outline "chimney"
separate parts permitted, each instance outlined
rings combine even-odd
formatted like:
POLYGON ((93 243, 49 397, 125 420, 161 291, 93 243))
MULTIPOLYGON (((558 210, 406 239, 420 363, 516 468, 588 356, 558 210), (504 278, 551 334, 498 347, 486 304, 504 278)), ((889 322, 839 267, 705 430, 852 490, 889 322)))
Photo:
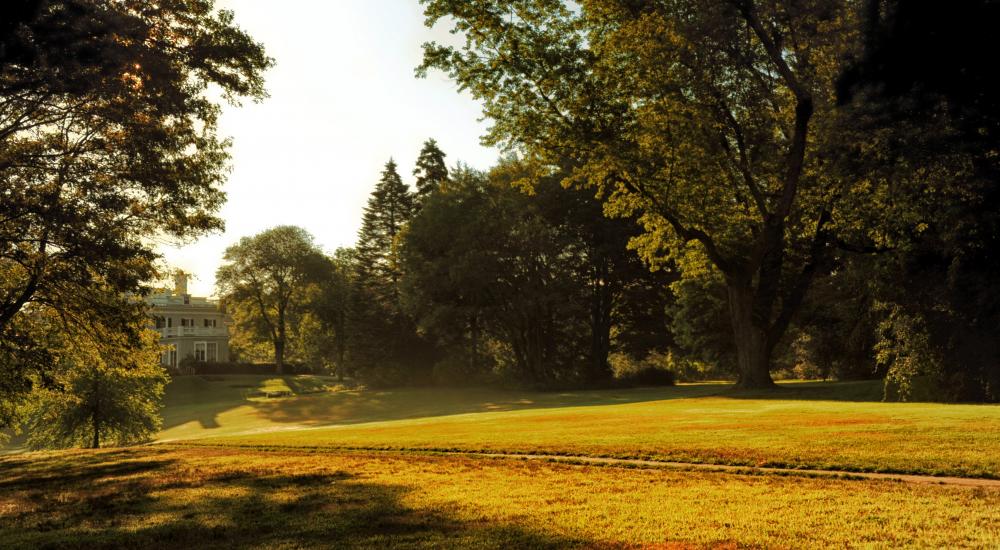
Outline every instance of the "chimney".
POLYGON ((175 295, 182 296, 186 296, 188 293, 187 283, 188 279, 188 275, 181 270, 177 270, 174 275, 175 295))

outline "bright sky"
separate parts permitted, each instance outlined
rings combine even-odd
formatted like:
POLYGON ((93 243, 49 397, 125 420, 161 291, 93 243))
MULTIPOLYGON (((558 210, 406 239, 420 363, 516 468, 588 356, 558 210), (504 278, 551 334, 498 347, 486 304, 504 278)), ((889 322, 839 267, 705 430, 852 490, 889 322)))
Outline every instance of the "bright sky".
POLYGON ((363 208, 385 162, 392 156, 397 161, 402 178, 412 185, 414 162, 425 139, 435 137, 451 165, 460 160, 478 168, 488 168, 499 154, 478 144, 487 124, 479 122, 480 106, 467 95, 458 95, 455 85, 440 73, 432 73, 425 79, 415 79, 414 69, 421 61, 421 43, 454 40, 443 25, 431 30, 424 27, 421 7, 417 0, 219 0, 220 6, 235 12, 237 23, 263 44, 278 64, 267 74, 267 87, 271 97, 260 104, 248 103, 239 108, 227 108, 221 122, 221 135, 233 137, 232 171, 227 184, 228 202, 221 211, 227 230, 182 247, 161 249, 169 266, 193 273, 189 288, 193 295, 214 295, 214 276, 226 247, 244 237, 277 225, 296 224, 310 232, 327 252, 354 244, 363 208))

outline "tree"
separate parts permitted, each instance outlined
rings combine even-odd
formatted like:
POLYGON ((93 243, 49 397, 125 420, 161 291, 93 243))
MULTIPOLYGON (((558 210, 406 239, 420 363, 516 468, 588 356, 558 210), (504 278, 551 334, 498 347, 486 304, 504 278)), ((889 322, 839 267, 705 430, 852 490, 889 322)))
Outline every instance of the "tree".
POLYGON ((225 251, 224 263, 217 271, 216 282, 219 293, 234 313, 241 330, 246 330, 253 334, 262 335, 272 344, 277 373, 283 373, 291 318, 299 313, 303 305, 303 298, 309 284, 321 279, 330 266, 329 261, 314 243, 311 235, 301 228, 293 226, 278 226, 251 237, 244 237, 225 251))
POLYGON ((479 375, 496 364, 513 363, 514 380, 528 385, 600 385, 612 377, 608 356, 614 350, 643 354, 665 343, 665 324, 645 327, 642 336, 650 335, 656 344, 615 336, 616 329, 633 322, 649 322, 645 308, 658 309, 663 320, 665 285, 663 273, 652 274, 626 245, 637 229, 633 220, 613 220, 603 217, 600 204, 589 192, 561 187, 559 174, 535 173, 531 164, 509 158, 487 175, 461 166, 454 170, 447 186, 432 196, 411 222, 400 246, 404 269, 404 303, 421 328, 434 335, 450 355, 448 366, 452 371, 463 361, 468 375, 479 375), (532 179, 530 195, 516 188, 532 179), (510 353, 496 353, 497 343, 510 353))
MULTIPOLYGON (((167 374, 159 363, 160 351, 158 332, 142 330, 139 342, 132 341, 131 335, 117 333, 108 327, 90 326, 86 332, 60 326, 58 319, 48 319, 50 329, 55 330, 48 343, 58 359, 55 368, 55 384, 51 387, 39 387, 31 396, 26 414, 27 443, 32 448, 57 448, 77 446, 96 448, 110 444, 121 446, 147 441, 159 430, 161 423, 160 411, 167 374)), ((145 320, 137 319, 140 326, 145 320)))
POLYGON ((31 335, 29 317, 48 310, 59 311, 65 318, 114 323, 125 306, 120 299, 82 300, 100 286, 110 287, 115 295, 143 293, 143 282, 155 279, 153 243, 164 238, 187 239, 222 227, 216 213, 224 198, 221 186, 227 172, 228 142, 217 135, 220 96, 235 104, 240 97, 264 98, 262 74, 272 63, 261 46, 234 25, 232 13, 214 10, 213 1, 149 3, 114 0, 37 0, 5 2, 0 17, 0 193, 4 198, 0 206, 0 336, 7 359, 0 368, 2 399, 14 399, 32 386, 31 372, 44 372, 44 343, 31 335))
POLYGON ((875 296, 881 304, 878 354, 881 367, 888 369, 887 391, 900 397, 972 401, 1000 399, 1000 282, 996 276, 1000 266, 995 250, 1000 246, 1000 154, 1000 79, 990 58, 981 54, 993 45, 992 29, 1000 22, 1000 5, 986 0, 966 0, 944 9, 932 3, 865 0, 864 48, 838 81, 841 108, 856 121, 855 142, 864 145, 853 152, 853 170, 867 179, 891 177, 896 180, 894 202, 906 208, 893 208, 891 218, 920 222, 890 227, 895 246, 878 255, 867 273, 875 296), (884 166, 891 166, 894 173, 886 175, 884 166))
POLYGON ((302 328, 298 331, 304 355, 313 363, 322 363, 331 367, 341 381, 348 373, 347 356, 350 339, 349 330, 349 314, 352 301, 354 262, 352 249, 339 248, 330 259, 329 269, 325 270, 321 278, 312 284, 307 291, 304 307, 306 313, 302 328))
POLYGON ((381 178, 372 193, 364 210, 362 225, 359 231, 356 252, 357 275, 360 284, 365 285, 376 294, 377 298, 384 304, 398 304, 398 287, 400 272, 397 254, 397 238, 413 214, 414 208, 414 196, 399 177, 396 163, 390 159, 383 170, 381 178))
POLYGON ((380 180, 371 194, 365 209, 353 258, 355 267, 353 297, 349 321, 352 327, 352 361, 356 369, 374 383, 393 384, 412 379, 421 360, 422 347, 412 322, 402 309, 400 287, 402 272, 399 257, 399 239, 414 213, 414 196, 398 175, 396 162, 390 160, 385 166, 380 180))
POLYGON ((567 182, 594 186, 605 196, 609 213, 639 216, 646 230, 638 245, 648 262, 673 260, 684 273, 686 249, 696 248, 724 280, 742 387, 770 387, 771 356, 800 306, 816 273, 822 270, 838 240, 837 208, 854 180, 833 176, 823 152, 836 137, 834 84, 858 27, 857 13, 849 2, 826 0, 804 3, 779 3, 736 0, 719 3, 694 0, 639 2, 624 0, 586 0, 573 7, 562 1, 423 0, 429 26, 449 16, 467 41, 458 48, 428 43, 420 74, 434 67, 445 71, 484 104, 484 114, 495 122, 485 141, 523 151, 528 156, 558 166, 570 159, 576 167, 567 182))
POLYGON ((416 179, 416 192, 415 201, 418 208, 426 200, 427 196, 436 191, 448 180, 448 171, 445 161, 446 156, 440 149, 434 139, 429 139, 424 144, 418 158, 414 172, 416 179))

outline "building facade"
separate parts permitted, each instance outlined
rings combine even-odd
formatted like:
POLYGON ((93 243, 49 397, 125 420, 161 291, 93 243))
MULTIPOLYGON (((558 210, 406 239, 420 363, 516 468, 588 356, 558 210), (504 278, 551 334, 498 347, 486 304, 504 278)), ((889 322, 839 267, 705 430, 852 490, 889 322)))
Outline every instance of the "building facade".
POLYGON ((229 329, 230 321, 217 301, 201 297, 192 297, 187 290, 187 274, 179 271, 174 276, 175 289, 158 291, 148 297, 155 329, 160 333, 160 341, 166 348, 161 357, 161 363, 166 366, 176 368, 186 359, 201 362, 229 362, 229 329))

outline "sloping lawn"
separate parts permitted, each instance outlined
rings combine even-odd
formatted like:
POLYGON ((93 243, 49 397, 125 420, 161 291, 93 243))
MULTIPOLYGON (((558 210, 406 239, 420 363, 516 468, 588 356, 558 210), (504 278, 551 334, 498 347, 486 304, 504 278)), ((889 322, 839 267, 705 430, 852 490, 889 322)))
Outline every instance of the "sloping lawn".
MULTIPOLYGON (((737 394, 720 385, 697 385, 652 389, 551 393, 502 392, 493 390, 414 389, 374 392, 336 392, 306 397, 246 404, 231 412, 235 429, 187 430, 188 441, 204 444, 267 447, 304 447, 486 451, 642 458, 747 465, 1000 477, 1000 406, 877 402, 878 384, 866 383, 793 383, 776 392, 737 394)), ((178 431, 167 430, 162 439, 177 440, 178 431)))

